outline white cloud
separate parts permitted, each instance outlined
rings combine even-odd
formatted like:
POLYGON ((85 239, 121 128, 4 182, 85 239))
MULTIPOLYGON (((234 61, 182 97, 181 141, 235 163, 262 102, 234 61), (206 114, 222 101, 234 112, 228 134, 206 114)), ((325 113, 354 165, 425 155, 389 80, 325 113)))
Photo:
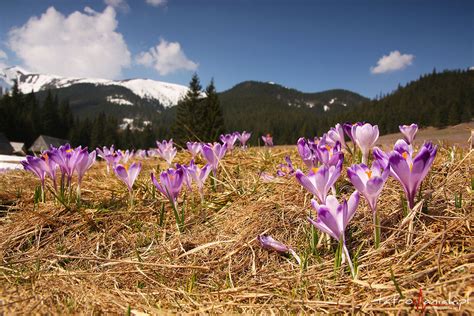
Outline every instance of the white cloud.
POLYGON ((198 67, 198 63, 188 59, 182 50, 181 45, 177 42, 168 42, 161 38, 158 45, 149 49, 147 52, 142 52, 136 56, 136 63, 153 68, 158 71, 159 74, 164 76, 179 70, 195 71, 198 67))
POLYGON ((108 6, 110 6, 125 13, 129 12, 130 10, 130 8, 126 0, 104 0, 104 3, 108 6))
POLYGON ((86 7, 83 13, 76 11, 65 17, 53 7, 48 8, 46 12, 39 17, 31 17, 26 24, 20 27, 14 28, 9 32, 8 45, 22 61, 25 67, 34 72, 47 73, 65 76, 111 78, 119 77, 123 68, 129 66, 131 59, 129 51, 122 35, 116 31, 117 26, 116 11, 110 5, 101 13, 86 7))
POLYGON ((153 6, 158 7, 158 6, 162 6, 166 5, 167 1, 168 0, 146 0, 146 3, 153 6))
POLYGON ((413 60, 414 60, 415 56, 411 54, 401 54, 397 49, 396 51, 392 51, 389 55, 385 55, 379 59, 376 66, 371 68, 371 72, 374 74, 378 74, 400 70, 401 70, 412 64, 413 60))
POLYGON ((0 59, 7 59, 8 58, 6 53, 2 50, 0 48, 0 59))

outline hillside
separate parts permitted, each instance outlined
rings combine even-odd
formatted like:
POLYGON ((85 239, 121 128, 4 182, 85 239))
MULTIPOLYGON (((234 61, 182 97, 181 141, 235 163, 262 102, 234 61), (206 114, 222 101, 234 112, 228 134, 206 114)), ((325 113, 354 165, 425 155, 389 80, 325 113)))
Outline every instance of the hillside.
POLYGON ((474 71, 470 70, 449 70, 451 71, 435 72, 421 76, 416 80, 408 83, 404 86, 400 86, 393 92, 377 100, 373 100, 357 106, 340 116, 330 118, 330 125, 339 121, 367 121, 379 125, 381 134, 393 133, 398 132, 398 124, 416 122, 422 127, 432 126, 439 128, 464 122, 470 122, 474 114, 474 71))
POLYGON ((247 81, 239 84, 219 95, 224 115, 227 131, 240 130, 252 131, 257 135, 272 133, 279 143, 293 143, 301 135, 309 136, 317 134, 318 120, 339 113, 350 111, 355 106, 368 101, 368 99, 356 93, 346 90, 331 90, 315 93, 305 93, 294 89, 290 89, 277 84, 252 81, 247 81))
MULTIPOLYGON (((38 93, 40 98, 44 96, 47 90, 51 90, 62 99, 68 99, 76 112, 82 116, 96 113, 98 108, 103 111, 115 111, 117 107, 109 107, 117 104, 122 107, 143 106, 153 107, 160 111, 164 108, 176 105, 181 98, 186 94, 188 88, 181 85, 153 80, 145 79, 110 80, 105 79, 64 77, 48 74, 44 74, 32 73, 20 67, 10 67, 0 71, 0 80, 7 84, 12 85, 15 80, 18 82, 18 89, 25 94, 32 92, 38 93)), ((140 111, 129 109, 131 111, 140 113, 140 111)))

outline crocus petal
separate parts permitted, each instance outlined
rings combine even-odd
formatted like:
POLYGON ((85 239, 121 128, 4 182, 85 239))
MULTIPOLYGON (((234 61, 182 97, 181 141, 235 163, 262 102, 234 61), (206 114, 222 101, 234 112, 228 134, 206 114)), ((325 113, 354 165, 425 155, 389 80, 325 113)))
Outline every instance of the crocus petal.
POLYGON ((347 213, 344 220, 344 229, 353 217, 359 204, 360 196, 358 191, 354 191, 349 198, 347 202, 347 213))
POLYGON ((289 251, 289 247, 278 241, 277 241, 270 236, 266 235, 261 235, 257 236, 257 238, 262 248, 269 250, 273 250, 279 253, 286 253, 289 251))
POLYGON ((133 185, 141 170, 142 166, 142 164, 140 163, 133 163, 130 167, 128 171, 129 177, 129 181, 130 187, 133 187, 133 185))
POLYGON ((295 174, 296 178, 301 185, 310 192, 314 195, 317 195, 318 193, 316 188, 306 175, 300 170, 298 169, 295 174))

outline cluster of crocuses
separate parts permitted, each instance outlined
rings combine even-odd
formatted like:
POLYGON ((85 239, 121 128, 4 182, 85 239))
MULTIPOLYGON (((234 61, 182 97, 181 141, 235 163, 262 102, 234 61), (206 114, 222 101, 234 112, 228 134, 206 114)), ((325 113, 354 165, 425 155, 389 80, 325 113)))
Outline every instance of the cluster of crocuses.
POLYGON ((78 147, 73 148, 68 144, 56 148, 52 146, 49 150, 42 152, 40 156, 27 156, 25 161, 21 162, 25 170, 30 171, 39 177, 41 184, 41 198, 43 202, 45 198, 45 184, 46 176, 52 180, 53 190, 63 196, 67 191, 70 197, 73 176, 77 173, 77 197, 80 201, 82 179, 87 170, 92 166, 96 159, 96 151, 89 153, 87 148, 78 147), (61 172, 59 192, 58 190, 56 175, 58 168, 61 172))
MULTIPOLYGON (((344 232, 357 208, 360 194, 365 198, 373 214, 375 243, 377 249, 380 243, 380 224, 377 209, 377 201, 387 180, 390 175, 400 182, 405 192, 410 210, 414 207, 416 194, 431 167, 438 148, 429 142, 423 144, 415 156, 412 144, 419 126, 415 124, 399 126, 405 139, 399 139, 391 152, 387 153, 374 146, 379 136, 378 126, 367 123, 343 124, 338 124, 322 137, 313 140, 299 139, 297 145, 298 152, 302 160, 309 170, 307 173, 297 169, 295 175, 298 182, 315 197, 311 203, 317 214, 317 219, 308 218, 309 222, 321 231, 331 236, 340 242, 343 256, 347 259, 354 278, 356 273, 351 262, 345 241, 344 232), (356 189, 347 201, 343 199, 341 204, 336 197, 335 184, 341 174, 344 157, 343 148, 353 155, 358 147, 362 154, 362 163, 353 165, 347 168, 347 176, 356 189), (344 131, 355 145, 353 150, 349 149, 344 139, 344 131), (372 165, 368 165, 369 156, 371 149, 373 154, 372 165), (332 187, 332 195, 328 194, 332 187)), ((281 245, 273 248, 280 252, 284 249, 281 245)))

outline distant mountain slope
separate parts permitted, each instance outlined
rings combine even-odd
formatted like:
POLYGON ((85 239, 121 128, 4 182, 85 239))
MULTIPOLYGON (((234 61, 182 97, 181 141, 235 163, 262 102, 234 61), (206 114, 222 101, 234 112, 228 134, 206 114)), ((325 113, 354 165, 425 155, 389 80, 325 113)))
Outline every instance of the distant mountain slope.
POLYGON ((353 107, 369 101, 368 99, 356 93, 345 90, 331 90, 315 93, 304 93, 294 89, 290 89, 277 84, 252 81, 247 81, 239 84, 230 89, 219 94, 227 130, 242 130, 253 131, 255 135, 270 133, 274 134, 276 142, 279 139, 287 143, 297 139, 298 137, 316 135, 327 117, 350 111, 353 107))
POLYGON ((249 107, 259 106, 263 103, 272 103, 276 106, 281 106, 299 108, 311 108, 318 112, 337 111, 344 110, 345 107, 357 105, 367 101, 368 99, 356 93, 346 90, 338 89, 312 93, 306 93, 270 82, 245 81, 224 92, 220 93, 221 103, 224 107, 230 106, 249 107))
POLYGON ((379 125, 381 134, 398 132, 398 125, 415 122, 424 127, 433 126, 439 128, 464 122, 470 122, 474 115, 474 70, 449 70, 441 72, 432 71, 432 73, 423 75, 403 86, 399 86, 395 91, 377 100, 373 100, 357 106, 351 110, 338 117, 330 118, 329 123, 334 123, 339 120, 348 121, 367 121, 379 125))
MULTIPOLYGON (((144 100, 148 103, 160 104, 163 107, 169 107, 177 104, 180 99, 185 95, 188 90, 186 86, 164 82, 146 79, 111 80, 88 78, 69 78, 52 75, 31 73, 19 67, 11 67, 0 71, 0 78, 9 84, 13 84, 13 80, 18 80, 19 89, 24 93, 37 92, 44 91, 48 89, 60 89, 67 88, 74 89, 79 86, 78 90, 83 91, 88 88, 95 87, 94 93, 98 93, 102 98, 94 101, 99 102, 104 101, 112 104, 125 105, 134 105, 139 100, 144 100)), ((65 93, 77 97, 78 93, 74 92, 65 93)), ((89 102, 91 100, 89 95, 89 102)))

